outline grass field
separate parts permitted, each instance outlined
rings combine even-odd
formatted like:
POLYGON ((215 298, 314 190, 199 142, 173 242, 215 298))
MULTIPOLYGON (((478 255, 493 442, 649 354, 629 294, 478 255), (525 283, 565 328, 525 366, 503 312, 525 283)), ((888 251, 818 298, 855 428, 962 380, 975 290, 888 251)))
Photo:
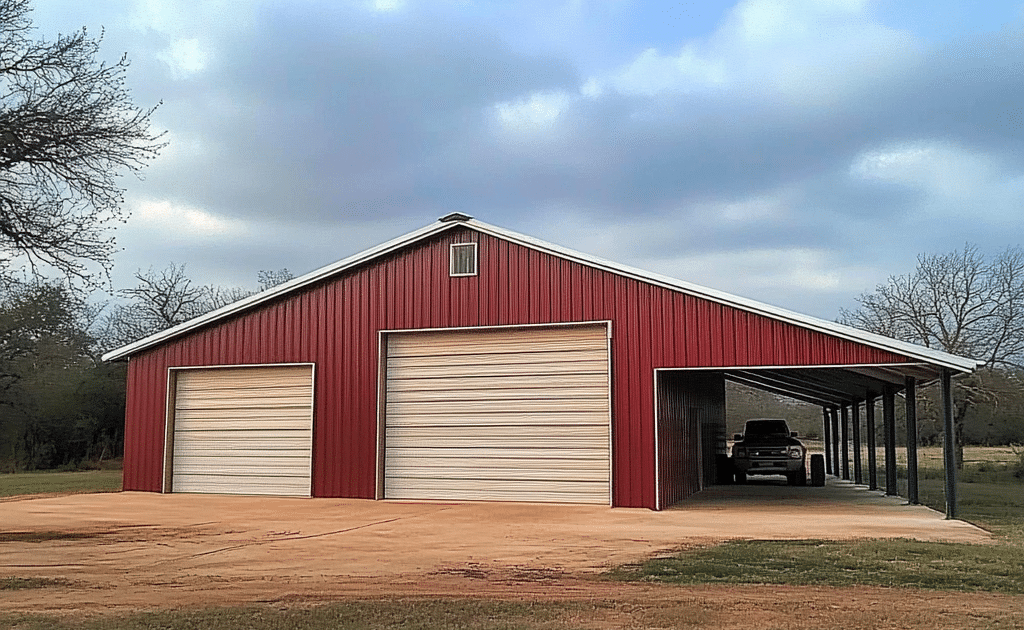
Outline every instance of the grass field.
POLYGON ((112 469, 75 472, 33 472, 0 474, 0 497, 31 494, 71 492, 76 493, 101 492, 116 492, 122 489, 122 471, 112 469))
MULTIPOLYGON (((579 618, 615 618, 618 606, 612 602, 516 602, 471 599, 459 600, 427 600, 417 599, 344 602, 313 607, 281 610, 265 607, 146 612, 129 616, 88 620, 57 619, 32 615, 0 617, 0 623, 6 622, 20 630, 66 629, 71 630, 169 630, 230 629, 263 630, 342 630, 346 629, 375 630, 398 628, 405 630, 421 630, 469 628, 487 630, 574 628, 579 618)), ((600 627, 622 627, 616 624, 600 627)))

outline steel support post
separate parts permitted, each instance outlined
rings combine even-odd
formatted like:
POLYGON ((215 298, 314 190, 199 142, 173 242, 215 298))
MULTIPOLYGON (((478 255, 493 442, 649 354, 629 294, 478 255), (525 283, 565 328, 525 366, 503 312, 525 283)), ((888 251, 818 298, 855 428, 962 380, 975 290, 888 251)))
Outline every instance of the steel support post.
POLYGON ((833 473, 836 477, 840 477, 841 471, 839 453, 840 434, 839 427, 839 412, 837 408, 833 408, 830 410, 832 429, 832 451, 833 473))
POLYGON ((842 480, 850 480, 849 442, 849 409, 847 405, 843 405, 840 409, 841 419, 841 458, 842 480))
POLYGON ((852 431, 853 445, 852 443, 853 455, 854 480, 858 485, 863 483, 861 449, 862 445, 861 436, 860 415, 859 411, 860 403, 856 400, 852 405, 852 431))
POLYGON ((946 519, 958 519, 957 482, 956 455, 956 429, 954 423, 951 372, 948 368, 943 368, 941 378, 942 401, 944 425, 944 452, 946 499, 946 519))
POLYGON ((908 487, 907 496, 910 504, 919 504, 918 471, 918 455, 917 450, 918 446, 916 400, 916 379, 910 376, 905 377, 906 443, 907 467, 907 479, 908 487))
POLYGON ((884 437, 886 480, 886 495, 898 496, 895 434, 895 390, 891 387, 887 386, 883 394, 883 415, 884 437))
POLYGON ((869 489, 874 490, 878 490, 877 468, 876 445, 875 406, 875 396, 869 395, 865 403, 865 414, 867 438, 868 460, 868 469, 869 489))
POLYGON ((832 441, 831 430, 831 425, 829 409, 826 407, 822 407, 823 417, 823 430, 825 469, 827 474, 832 474, 831 441, 832 441))

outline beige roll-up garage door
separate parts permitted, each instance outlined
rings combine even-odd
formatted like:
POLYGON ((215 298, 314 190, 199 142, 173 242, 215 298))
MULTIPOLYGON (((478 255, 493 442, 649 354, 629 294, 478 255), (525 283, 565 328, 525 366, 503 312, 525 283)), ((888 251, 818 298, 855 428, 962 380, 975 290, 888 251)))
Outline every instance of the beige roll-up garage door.
POLYGON ((385 475, 384 492, 385 498, 489 500, 610 504, 610 412, 608 338, 606 325, 585 326, 391 334, 388 339, 385 426, 385 475))
POLYGON ((170 462, 172 472, 171 491, 178 492, 285 495, 290 496, 309 496, 311 492, 312 399, 312 365, 183 370, 176 373, 173 425, 173 450, 170 462))

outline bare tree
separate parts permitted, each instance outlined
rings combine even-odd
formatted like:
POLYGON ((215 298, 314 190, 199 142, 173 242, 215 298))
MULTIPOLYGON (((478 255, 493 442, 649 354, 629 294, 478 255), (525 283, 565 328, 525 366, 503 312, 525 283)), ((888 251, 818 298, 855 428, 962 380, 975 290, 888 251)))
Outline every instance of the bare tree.
POLYGON ((265 270, 259 271, 257 275, 258 283, 258 291, 262 292, 289 281, 295 277, 286 267, 275 271, 265 270))
MULTIPOLYGON (((915 272, 902 276, 893 276, 873 293, 863 294, 857 299, 861 306, 855 311, 841 310, 839 321, 862 329, 985 362, 984 367, 975 374, 956 380, 954 421, 957 428, 958 462, 962 464, 962 429, 965 417, 971 406, 981 402, 998 403, 999 391, 992 383, 1006 380, 993 378, 993 370, 1024 368, 1024 252, 1018 247, 1011 247, 991 258, 984 257, 975 246, 968 244, 962 250, 940 255, 920 255, 915 272)), ((924 400, 926 411, 930 405, 924 400)))
POLYGON ((121 294, 130 300, 128 304, 120 306, 112 311, 109 324, 112 330, 109 334, 115 342, 129 342, 182 323, 212 310, 210 287, 197 285, 187 276, 185 265, 177 265, 173 262, 158 272, 150 268, 147 272, 137 271, 135 277, 138 281, 137 287, 121 290, 121 294))
POLYGON ((286 268, 274 271, 262 270, 257 273, 257 289, 253 290, 242 287, 208 287, 209 295, 209 310, 222 307, 267 290, 292 279, 293 275, 286 268))
POLYGON ((164 269, 157 271, 151 268, 144 272, 140 270, 134 274, 139 283, 133 288, 121 290, 120 294, 129 302, 110 308, 108 316, 97 332, 107 349, 123 345, 184 322, 273 287, 292 278, 292 274, 286 269, 258 272, 258 290, 241 287, 223 287, 195 284, 187 274, 185 264, 178 265, 172 262, 164 269))
POLYGON ((123 191, 117 184, 116 176, 126 170, 136 174, 162 147, 160 136, 149 132, 152 110, 134 107, 125 83, 126 56, 111 66, 97 59, 101 38, 92 39, 84 29, 49 42, 34 39, 28 0, 0 0, 0 264, 8 266, 19 258, 37 272, 38 263, 55 268, 68 277, 88 281, 91 277, 89 263, 96 263, 109 272, 114 244, 106 228, 124 218, 123 191))

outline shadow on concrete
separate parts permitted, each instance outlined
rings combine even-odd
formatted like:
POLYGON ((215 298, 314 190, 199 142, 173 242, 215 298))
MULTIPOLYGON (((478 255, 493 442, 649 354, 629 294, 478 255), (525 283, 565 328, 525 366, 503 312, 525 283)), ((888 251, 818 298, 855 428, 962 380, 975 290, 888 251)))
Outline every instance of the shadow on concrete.
POLYGON ((860 485, 831 476, 827 477, 825 487, 803 486, 789 486, 784 476, 766 476, 747 480, 745 484, 711 486, 674 505, 670 509, 684 509, 738 506, 748 507, 760 504, 771 506, 789 505, 796 506, 826 506, 843 507, 859 505, 885 507, 910 506, 905 498, 897 496, 886 496, 883 490, 869 490, 866 485, 860 485))

